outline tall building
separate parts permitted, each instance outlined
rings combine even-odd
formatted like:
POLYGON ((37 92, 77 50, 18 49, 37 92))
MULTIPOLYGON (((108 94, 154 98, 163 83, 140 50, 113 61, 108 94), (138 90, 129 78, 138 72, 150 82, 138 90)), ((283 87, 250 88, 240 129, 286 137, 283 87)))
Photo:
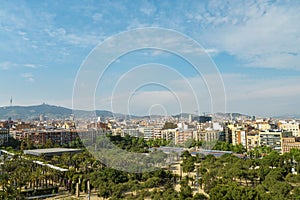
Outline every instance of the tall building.
POLYGON ((153 137, 157 139, 162 139, 163 138, 162 131, 162 127, 160 126, 155 126, 153 130, 153 137))
POLYGON ((42 122, 45 121, 45 117, 44 114, 42 114, 39 116, 39 120, 42 122))
POLYGON ((189 118, 188 122, 191 123, 192 121, 192 116, 193 115, 189 114, 189 118))
POLYGON ((212 117, 208 116, 197 116, 193 118, 193 120, 199 122, 200 123, 211 122, 212 121, 212 117))
POLYGON ((9 134, 9 129, 4 128, 0 128, 0 146, 1 146, 8 142, 9 134))
POLYGON ((247 145, 247 138, 246 131, 244 130, 236 130, 232 132, 232 144, 235 145, 242 144, 245 148, 247 145))
POLYGON ((233 124, 226 124, 224 128, 225 139, 227 141, 225 142, 232 143, 232 134, 235 130, 235 128, 233 124))
MULTIPOLYGON (((75 121, 75 116, 76 115, 72 114, 70 116, 70 121, 75 121)), ((97 119, 97 122, 100 122, 100 116, 98 121, 97 119)))

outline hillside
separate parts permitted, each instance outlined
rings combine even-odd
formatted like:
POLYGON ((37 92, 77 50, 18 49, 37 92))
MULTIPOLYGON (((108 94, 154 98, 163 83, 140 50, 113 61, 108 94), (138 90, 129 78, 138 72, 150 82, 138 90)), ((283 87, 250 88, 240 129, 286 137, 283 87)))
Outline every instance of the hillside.
MULTIPOLYGON (((159 116, 145 116, 127 115, 120 113, 113 113, 109 111, 103 110, 96 110, 96 112, 93 111, 75 110, 59 106, 44 104, 39 105, 29 106, 14 106, 0 107, 0 120, 7 120, 10 116, 14 120, 20 119, 22 120, 26 120, 39 119, 39 117, 42 113, 47 119, 62 119, 69 118, 71 114, 75 114, 75 118, 94 118, 99 116, 103 119, 104 118, 110 118, 115 117, 120 119, 141 118, 147 118, 147 119, 155 117, 161 117, 159 116)), ((238 113, 218 113, 214 114, 210 114, 215 120, 222 119, 229 119, 232 117, 233 119, 241 117, 250 118, 250 116, 245 115, 238 113)), ((183 118, 188 118, 190 114, 188 113, 182 113, 172 116, 178 118, 182 117, 183 118)))
MULTIPOLYGON (((87 118, 91 116, 95 116, 95 112, 78 110, 73 112, 73 110, 68 108, 57 106, 45 104, 40 104, 42 105, 26 106, 18 106, 0 107, 0 119, 2 120, 6 120, 10 117, 14 120, 20 119, 25 120, 38 119, 41 114, 43 114, 46 118, 51 119, 62 119, 69 118, 72 113, 75 113, 76 117, 83 118, 87 118)), ((96 112, 97 116, 104 117, 104 118, 108 117, 112 117, 113 115, 111 112, 107 111, 97 110, 96 112)))

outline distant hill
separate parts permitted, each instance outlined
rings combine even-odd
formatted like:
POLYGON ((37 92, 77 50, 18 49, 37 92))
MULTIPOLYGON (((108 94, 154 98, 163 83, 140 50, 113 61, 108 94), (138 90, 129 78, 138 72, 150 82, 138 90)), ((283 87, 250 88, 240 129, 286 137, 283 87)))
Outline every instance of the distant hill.
MULTIPOLYGON (((222 120, 220 119, 226 120, 224 119, 228 120, 232 118, 232 119, 245 118, 252 118, 248 115, 247 115, 239 113, 218 113, 210 114, 208 113, 205 115, 210 116, 214 119, 212 120, 222 120)), ((172 117, 181 118, 186 118, 186 119, 190 116, 188 115, 192 115, 192 117, 196 116, 194 114, 186 113, 182 113, 180 114, 175 115, 172 117)))
MULTIPOLYGON (((0 119, 5 120, 6 120, 10 117, 14 120, 18 119, 27 120, 38 119, 41 114, 43 114, 46 118, 51 119, 62 119, 69 118, 72 113, 73 113, 78 117, 83 118, 87 118, 93 116, 95 116, 95 112, 89 111, 87 111, 77 110, 73 112, 73 110, 68 108, 57 106, 45 104, 40 104, 42 105, 26 106, 18 106, 0 107, 0 119)), ((96 114, 96 115, 104 118, 113 116, 113 113, 108 111, 98 110, 97 109, 96 114)))
POLYGON ((45 104, 41 104, 43 105, 27 106, 18 106, 0 107, 0 119, 7 119, 10 117, 13 119, 33 119, 38 118, 42 114, 47 117, 49 118, 53 118, 60 119, 71 116, 72 110, 67 108, 56 106, 45 104))
MULTIPOLYGON (((158 116, 145 116, 127 115, 119 113, 113 113, 109 111, 103 110, 96 110, 96 112, 93 111, 75 110, 59 106, 44 104, 39 105, 29 106, 14 106, 0 107, 0 120, 7 120, 10 116, 14 120, 20 119, 23 120, 28 120, 39 119, 39 117, 42 113, 47 119, 64 119, 69 118, 71 114, 75 114, 75 118, 93 118, 97 116, 101 117, 102 119, 116 117, 120 119, 141 118, 147 119, 151 118, 160 117, 158 116)), ((250 118, 250 116, 237 113, 217 113, 213 114, 207 114, 213 117, 213 119, 229 119, 232 117, 234 119, 242 117, 246 118, 250 118)), ((173 116, 173 117, 182 118, 188 118, 190 114, 188 113, 181 113, 173 116)))
POLYGON ((193 114, 185 113, 179 113, 181 114, 174 115, 171 117, 178 118, 180 119, 181 118, 189 118, 189 115, 195 116, 193 114))
POLYGON ((231 120, 244 119, 251 119, 252 117, 248 115, 239 113, 215 113, 213 116, 213 118, 217 120, 221 119, 225 120, 229 120, 233 119, 231 120))
POLYGON ((300 119, 300 115, 298 114, 290 114, 288 115, 287 113, 286 115, 274 116, 273 117, 273 118, 278 119, 300 119))

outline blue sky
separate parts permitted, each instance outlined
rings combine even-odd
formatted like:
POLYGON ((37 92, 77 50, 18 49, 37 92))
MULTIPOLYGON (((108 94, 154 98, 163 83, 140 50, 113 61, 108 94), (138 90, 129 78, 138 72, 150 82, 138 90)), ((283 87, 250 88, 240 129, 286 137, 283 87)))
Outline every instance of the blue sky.
MULTIPOLYGON (((226 112, 239 112, 252 115, 270 116, 288 114, 299 114, 298 104, 300 99, 300 1, 159 1, 57 1, 1 1, 0 12, 0 80, 1 85, 0 106, 7 106, 12 95, 14 105, 27 105, 40 104, 44 102, 72 108, 73 87, 76 77, 82 63, 96 46, 110 37, 123 32, 146 27, 156 27, 170 29, 182 33, 198 42, 206 51, 216 65, 224 82, 226 97, 226 112)), ((95 99, 96 108, 125 112, 129 110, 132 114, 165 113, 172 114, 180 111, 189 112, 212 112, 209 92, 202 86, 195 90, 201 90, 199 99, 201 108, 195 108, 195 104, 183 100, 182 104, 188 104, 183 110, 178 108, 178 102, 173 94, 183 95, 185 99, 193 99, 192 93, 179 82, 181 78, 177 74, 156 72, 160 75, 151 75, 151 66, 147 66, 143 72, 135 71, 132 75, 130 80, 122 79, 122 75, 137 66, 149 63, 159 63, 175 69, 187 80, 197 82, 201 85, 191 66, 182 59, 167 52, 155 50, 142 50, 138 52, 131 52, 115 61, 95 90, 95 99), (132 92, 134 80, 143 79, 146 75, 160 79, 166 80, 165 84, 173 85, 169 88, 151 84, 132 92), (118 97, 112 100, 111 92, 118 82, 123 83, 115 90, 118 97), (127 101, 119 102, 119 98, 127 101)))

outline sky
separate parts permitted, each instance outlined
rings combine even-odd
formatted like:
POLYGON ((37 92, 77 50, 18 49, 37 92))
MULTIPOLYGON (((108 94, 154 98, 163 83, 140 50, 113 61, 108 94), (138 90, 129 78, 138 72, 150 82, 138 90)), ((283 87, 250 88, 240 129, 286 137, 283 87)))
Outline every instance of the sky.
POLYGON ((251 115, 266 116, 293 115, 300 114, 298 107, 300 100, 300 1, 218 1, 104 1, 57 1, 8 1, 2 0, 0 9, 0 106, 8 106, 12 95, 14 105, 35 105, 44 103, 78 109, 96 109, 111 110, 115 112, 141 115, 150 114, 162 114, 167 115, 182 112, 196 113, 211 112, 238 112, 251 115), (125 46, 129 48, 133 44, 145 47, 149 43, 154 43, 171 49, 155 48, 143 48, 118 55, 125 46), (154 34, 149 34, 145 37, 137 34, 135 30, 148 30, 154 28, 160 30, 154 34), (114 54, 117 55, 105 69, 105 73, 100 73, 104 66, 100 66, 103 61, 114 54), (202 64, 200 72, 185 57, 199 60, 202 64), (197 51, 183 39, 188 38, 196 42, 201 50, 197 51), (122 41, 112 47, 107 41, 116 40, 123 36, 122 41), (169 38, 164 38, 165 30, 173 32, 169 38), (93 97, 93 100, 85 100, 87 96, 93 97), (93 67, 87 69, 93 59, 93 67), (106 50, 103 46, 107 42, 106 50))

